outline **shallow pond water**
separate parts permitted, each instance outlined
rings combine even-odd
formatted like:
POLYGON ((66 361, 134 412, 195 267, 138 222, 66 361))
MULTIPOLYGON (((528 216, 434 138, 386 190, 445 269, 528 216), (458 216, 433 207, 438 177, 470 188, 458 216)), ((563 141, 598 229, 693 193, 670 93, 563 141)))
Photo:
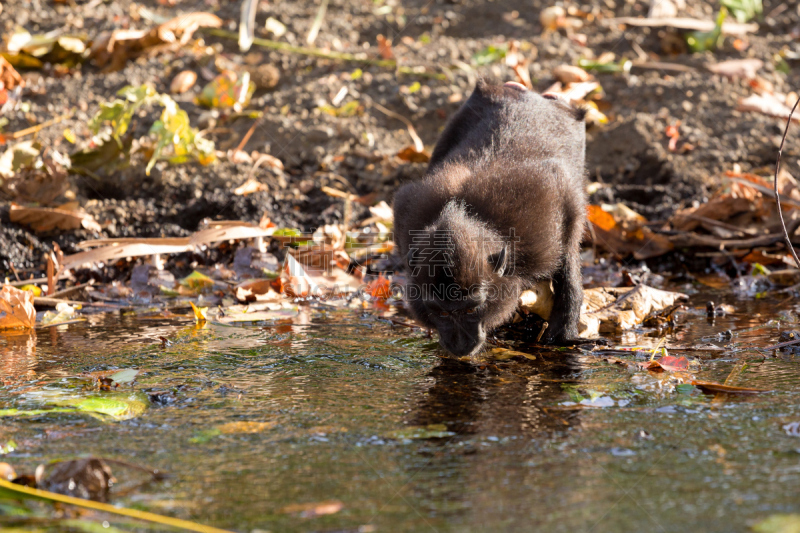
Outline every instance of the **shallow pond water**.
MULTIPOLYGON (((731 300, 736 313, 709 322, 703 313, 686 313, 666 340, 668 346, 705 347, 701 350, 669 350, 696 361, 692 373, 697 379, 771 391, 753 396, 707 395, 668 373, 659 374, 612 363, 594 352, 540 352, 518 347, 536 357, 475 364, 445 358, 423 333, 392 325, 375 310, 310 308, 295 318, 236 327, 208 324, 197 326, 191 318, 161 318, 143 313, 93 315, 85 322, 35 330, 35 335, 0 335, 0 409, 18 409, 29 414, 0 418, 0 446, 13 440, 17 448, 1 458, 23 472, 32 472, 39 463, 91 454, 158 468, 171 477, 111 497, 111 502, 237 531, 744 531, 774 513, 800 513, 800 437, 789 435, 783 426, 800 420, 800 356, 771 351, 764 356, 749 348, 777 344, 779 331, 796 328, 798 306, 792 300, 731 300), (106 394, 118 396, 130 409, 113 415, 32 412, 106 394), (129 368, 141 370, 135 383, 108 393, 92 387, 91 374, 129 368)), ((655 346, 659 340, 639 332, 611 339, 624 346, 655 346)), ((126 531, 132 526, 90 513, 85 520, 106 520, 126 531)), ((17 523, 21 531, 46 530, 46 525, 17 523)), ((632 362, 646 359, 630 351, 614 357, 632 362)), ((113 467, 121 488, 126 486, 126 471, 113 467)), ((691 306, 703 308, 708 295, 693 297, 691 306)))

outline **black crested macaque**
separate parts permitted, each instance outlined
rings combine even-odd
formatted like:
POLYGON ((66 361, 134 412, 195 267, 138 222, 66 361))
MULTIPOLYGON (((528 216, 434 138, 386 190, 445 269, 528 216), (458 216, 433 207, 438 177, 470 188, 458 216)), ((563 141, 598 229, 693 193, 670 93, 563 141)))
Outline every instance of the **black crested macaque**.
POLYGON ((456 356, 472 355, 481 349, 488 332, 513 318, 521 292, 541 280, 551 280, 554 291, 554 304, 543 339, 547 343, 566 344, 579 343, 577 326, 583 297, 579 254, 586 216, 585 171, 585 112, 555 96, 537 94, 513 82, 497 87, 480 80, 473 94, 448 123, 433 151, 425 179, 399 188, 394 199, 394 226, 396 249, 408 273, 404 294, 413 316, 423 324, 438 331, 442 347, 456 356))

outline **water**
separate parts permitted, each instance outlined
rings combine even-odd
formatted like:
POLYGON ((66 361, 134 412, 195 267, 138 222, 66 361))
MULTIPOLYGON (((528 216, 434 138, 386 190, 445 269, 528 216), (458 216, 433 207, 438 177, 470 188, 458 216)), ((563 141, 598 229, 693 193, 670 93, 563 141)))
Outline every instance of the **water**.
MULTIPOLYGON (((800 513, 800 438, 787 435, 782 426, 800 420, 800 355, 763 356, 745 348, 774 345, 781 329, 797 329, 797 304, 790 300, 731 300, 737 313, 708 322, 702 313, 684 315, 681 325, 666 338, 669 346, 717 345, 722 350, 669 351, 699 361, 698 379, 772 391, 758 396, 712 396, 679 384, 679 376, 633 370, 581 351, 533 353, 537 359, 474 364, 444 358, 423 332, 392 326, 375 310, 306 309, 297 317, 238 328, 211 324, 196 326, 191 318, 158 318, 141 313, 93 315, 86 322, 36 330, 35 336, 0 334, 0 409, 41 410, 57 399, 73 406, 76 398, 109 395, 131 398, 138 407, 115 420, 83 414, 54 413, 1 418, 0 446, 13 439, 18 448, 1 459, 30 474, 39 463, 91 454, 169 471, 171 478, 119 493, 142 475, 112 466, 119 485, 113 488, 111 502, 237 531, 741 531, 775 513, 800 513), (92 372, 140 368, 136 384, 114 392, 98 391, 91 381, 92 372), (592 398, 611 407, 583 407, 571 403, 592 398), (735 332, 732 338, 708 342, 726 329, 735 332), (166 405, 150 402, 147 394, 157 394, 166 405), (163 348, 159 336, 172 343, 163 348)), ((618 344, 653 346, 659 341, 640 332, 611 339, 618 344)), ((64 524, 24 522, 15 523, 19 531, 64 531, 64 524)), ((137 527, 108 515, 89 514, 83 520, 101 522, 129 531, 137 527)), ((703 307, 709 296, 692 298, 692 306, 703 307)), ((0 527, 9 507, 0 499, 0 527)))

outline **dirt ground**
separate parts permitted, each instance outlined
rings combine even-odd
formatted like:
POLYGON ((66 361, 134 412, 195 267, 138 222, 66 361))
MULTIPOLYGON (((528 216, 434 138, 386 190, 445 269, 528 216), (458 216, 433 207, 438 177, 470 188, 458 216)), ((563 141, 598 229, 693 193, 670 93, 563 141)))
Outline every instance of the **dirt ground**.
MULTIPOLYGON (((20 270, 41 268, 42 258, 53 240, 71 254, 75 243, 88 238, 178 236, 194 231, 203 219, 257 221, 265 215, 278 225, 313 230, 317 225, 343 220, 343 201, 320 190, 324 185, 360 195, 374 193, 388 201, 399 183, 423 175, 424 164, 402 162, 393 156, 412 142, 403 123, 378 111, 373 101, 411 120, 427 147, 432 147, 446 120, 468 96, 478 75, 506 82, 516 77, 503 61, 477 66, 473 57, 489 45, 520 40, 535 90, 543 90, 553 84, 553 67, 612 51, 618 58, 658 60, 693 67, 689 72, 635 67, 628 73, 598 74, 608 124, 588 130, 587 167, 590 180, 607 184, 592 195, 593 203, 622 201, 651 220, 661 220, 680 207, 703 201, 725 172, 737 164, 745 171, 774 165, 784 121, 735 109, 738 99, 753 93, 747 82, 711 74, 704 66, 728 59, 751 57, 765 61, 759 75, 784 94, 800 88, 800 75, 791 59, 800 49, 796 35, 800 17, 800 4, 764 0, 764 17, 757 33, 748 35, 736 48, 729 36, 718 50, 696 54, 664 52, 664 43, 672 42, 668 30, 604 25, 600 20, 618 16, 647 16, 648 3, 634 0, 606 0, 590 4, 558 3, 593 14, 575 33, 585 36, 585 45, 565 31, 545 32, 540 23, 540 11, 551 4, 538 0, 432 0, 331 0, 315 46, 333 51, 362 52, 377 58, 378 35, 392 39, 392 50, 401 65, 446 74, 445 79, 400 73, 388 68, 253 47, 247 55, 240 54, 236 41, 200 32, 195 34, 223 60, 253 66, 274 65, 280 78, 274 88, 257 90, 248 108, 265 114, 244 150, 272 154, 283 162, 284 170, 262 167, 252 173, 268 190, 240 197, 232 192, 250 177, 253 163, 222 160, 212 165, 158 163, 149 177, 142 158, 123 171, 93 178, 72 174, 69 179, 80 203, 103 227, 101 235, 83 230, 40 235, 9 221, 9 199, 0 198, 0 274, 8 276, 10 261, 20 270), (320 111, 346 86, 345 103, 356 100, 362 107, 354 117, 335 117, 320 111), (680 121, 681 140, 695 147, 685 153, 668 151, 667 127, 680 121), (777 54, 783 50, 791 68, 788 74, 777 68, 777 54)), ((92 137, 86 123, 123 85, 149 83, 165 93, 176 73, 187 68, 201 76, 192 91, 175 97, 197 128, 210 128, 218 150, 234 149, 253 124, 254 118, 227 119, 193 103, 209 74, 215 74, 215 57, 196 51, 205 48, 197 44, 172 52, 134 59, 118 72, 104 72, 89 61, 68 70, 52 67, 22 72, 28 83, 22 99, 30 105, 8 113, 4 132, 18 131, 75 109, 73 117, 38 133, 41 144, 70 154, 87 145, 92 137), (74 147, 63 138, 67 127, 77 136, 74 147)), ((105 29, 151 27, 156 23, 141 18, 141 6, 165 19, 194 11, 211 11, 223 19, 225 29, 237 31, 239 2, 189 0, 128 2, 10 0, 1 5, 0 29, 6 37, 19 25, 34 34, 63 28, 92 38, 105 29)), ((319 5, 315 2, 261 2, 256 17, 257 37, 273 38, 264 28, 267 18, 276 18, 287 27, 283 42, 303 46, 319 5)), ((712 20, 719 8, 717 2, 692 2, 680 15, 712 20)), ((800 143, 793 137, 784 152, 784 167, 797 176, 800 143)))

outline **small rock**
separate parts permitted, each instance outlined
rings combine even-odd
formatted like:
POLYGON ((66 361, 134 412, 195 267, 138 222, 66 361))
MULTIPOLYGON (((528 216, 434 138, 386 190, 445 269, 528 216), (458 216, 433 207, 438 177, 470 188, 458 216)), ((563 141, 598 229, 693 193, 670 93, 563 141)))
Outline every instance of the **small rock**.
POLYGON ((334 134, 332 128, 322 127, 312 129, 307 132, 306 139, 309 143, 316 143, 325 142, 332 138, 334 134))

